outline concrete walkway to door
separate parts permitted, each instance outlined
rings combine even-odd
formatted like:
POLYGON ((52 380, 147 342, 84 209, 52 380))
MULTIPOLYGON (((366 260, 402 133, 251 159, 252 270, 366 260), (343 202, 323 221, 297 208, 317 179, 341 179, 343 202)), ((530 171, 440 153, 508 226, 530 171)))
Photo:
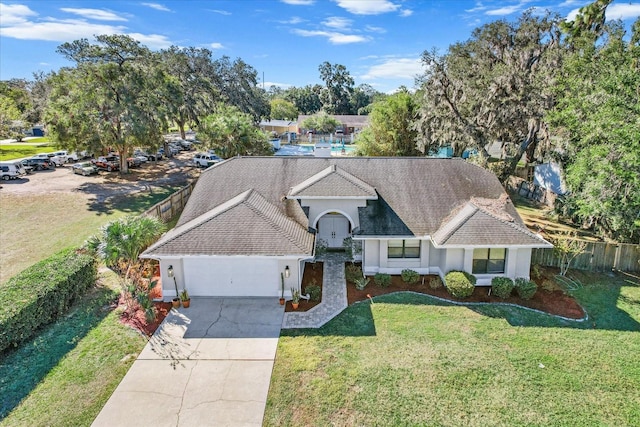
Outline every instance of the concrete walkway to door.
POLYGON ((151 425, 156 427, 171 426, 261 426, 284 310, 275 298, 192 298, 190 308, 171 311, 134 363, 92 425, 98 427, 151 425))

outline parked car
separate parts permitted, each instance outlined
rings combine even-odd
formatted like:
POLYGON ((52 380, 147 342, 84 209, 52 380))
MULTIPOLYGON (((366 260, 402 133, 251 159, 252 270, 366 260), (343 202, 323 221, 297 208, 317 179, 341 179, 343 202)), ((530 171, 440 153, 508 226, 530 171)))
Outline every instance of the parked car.
POLYGON ((27 173, 22 163, 13 161, 15 162, 4 162, 0 163, 0 179, 7 181, 11 179, 17 179, 27 174, 27 173))
POLYGON ((67 162, 70 163, 76 163, 80 160, 82 160, 90 158, 91 156, 87 151, 73 152, 68 153, 65 151, 67 158, 67 162))
POLYGON ((33 170, 37 171, 44 170, 55 169, 55 165, 47 159, 37 158, 30 158, 28 159, 20 160, 24 167, 29 167, 33 168, 33 170))
POLYGON ((144 157, 148 161, 156 161, 162 159, 162 155, 163 154, 158 151, 156 154, 152 154, 142 150, 135 150, 134 153, 135 156, 139 156, 144 157))
POLYGON ((74 174, 79 174, 84 176, 88 176, 92 174, 98 174, 99 170, 92 162, 88 161, 76 163, 71 166, 74 174))
POLYGON ((66 162, 66 157, 62 157, 58 156, 53 153, 40 153, 33 156, 31 157, 33 158, 37 158, 46 159, 48 160, 56 166, 63 166, 66 162))
POLYGON ((196 153, 193 158, 193 162, 195 166, 202 167, 209 167, 223 160, 216 155, 211 153, 196 153))
POLYGON ((101 156, 91 162, 98 168, 106 170, 110 172, 119 170, 119 159, 114 156, 101 156))

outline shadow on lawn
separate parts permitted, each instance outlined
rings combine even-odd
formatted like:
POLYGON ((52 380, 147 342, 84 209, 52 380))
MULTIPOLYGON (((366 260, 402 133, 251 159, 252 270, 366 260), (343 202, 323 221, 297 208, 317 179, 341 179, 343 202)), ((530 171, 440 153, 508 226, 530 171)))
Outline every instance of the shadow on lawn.
POLYGON ((76 347, 77 343, 93 328, 105 318, 111 311, 110 305, 117 296, 113 291, 106 288, 94 288, 90 294, 75 305, 67 315, 62 317, 56 322, 39 330, 34 338, 25 342, 17 348, 0 354, 0 391, 0 420, 6 417, 23 399, 29 395, 32 391, 69 351, 76 347))
POLYGON ((375 336, 376 332, 374 319, 371 310, 371 303, 367 301, 363 301, 349 307, 322 327, 315 329, 284 329, 280 332, 282 336, 328 336, 332 335, 339 336, 375 336))

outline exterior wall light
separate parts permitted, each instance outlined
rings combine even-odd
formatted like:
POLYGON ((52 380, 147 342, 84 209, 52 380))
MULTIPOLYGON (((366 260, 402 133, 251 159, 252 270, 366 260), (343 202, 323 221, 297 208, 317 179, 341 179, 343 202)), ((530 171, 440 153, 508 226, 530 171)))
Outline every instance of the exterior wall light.
POLYGON ((289 266, 286 266, 284 272, 285 277, 288 278, 290 277, 290 270, 289 266))

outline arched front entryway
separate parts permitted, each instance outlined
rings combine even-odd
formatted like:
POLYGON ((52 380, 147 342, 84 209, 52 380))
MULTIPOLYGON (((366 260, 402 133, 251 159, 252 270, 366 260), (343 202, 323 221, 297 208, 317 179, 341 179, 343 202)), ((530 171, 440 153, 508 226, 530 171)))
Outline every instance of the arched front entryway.
POLYGON ((316 226, 317 232, 317 237, 325 242, 329 248, 342 248, 345 239, 351 236, 351 222, 346 216, 338 212, 327 212, 319 218, 316 226))

